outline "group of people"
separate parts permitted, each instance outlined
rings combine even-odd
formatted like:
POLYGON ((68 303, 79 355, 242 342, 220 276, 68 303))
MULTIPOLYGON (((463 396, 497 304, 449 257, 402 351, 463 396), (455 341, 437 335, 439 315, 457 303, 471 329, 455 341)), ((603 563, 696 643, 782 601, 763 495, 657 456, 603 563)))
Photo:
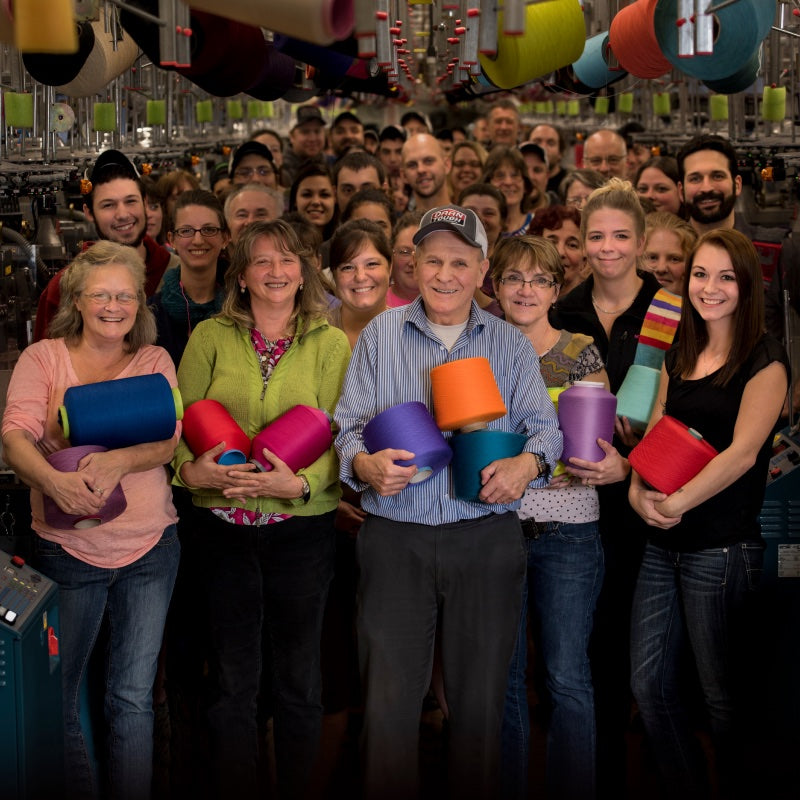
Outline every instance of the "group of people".
POLYGON ((2 427, 5 460, 30 487, 37 566, 60 585, 66 786, 71 797, 149 798, 159 663, 166 663, 166 691, 185 691, 207 679, 209 695, 203 707, 211 791, 218 798, 260 792, 259 720, 267 712, 273 720, 278 797, 304 798, 326 767, 319 751, 329 723, 351 703, 352 659, 361 685, 363 792, 374 799, 419 796, 419 715, 433 683, 447 722, 447 785, 452 797, 527 797, 530 727, 527 688, 529 635, 543 676, 537 689, 548 707, 546 779, 549 798, 625 797, 625 741, 633 692, 667 797, 708 797, 710 780, 733 797, 743 786, 736 647, 746 634, 741 622, 764 553, 758 523, 772 436, 788 388, 785 349, 766 329, 759 257, 733 211, 741 186, 734 150, 721 137, 697 136, 676 155, 629 164, 624 136, 604 128, 585 139, 582 169, 566 168, 563 135, 551 125, 536 125, 522 144, 516 107, 500 100, 487 116, 488 141, 445 139, 426 131, 381 131, 370 155, 358 117, 345 111, 331 125, 332 167, 324 156, 323 116, 314 106, 300 106, 287 150, 270 132, 235 149, 222 177, 230 186, 161 185, 166 221, 148 228, 148 190, 125 155, 107 150, 94 164, 85 209, 99 237, 48 285, 39 304, 36 342, 23 351, 11 379, 2 427), (162 373, 187 408, 201 400, 217 400, 249 439, 298 404, 323 410, 331 421, 332 443, 316 461, 296 470, 264 447, 257 463, 225 463, 226 440, 194 453, 177 418, 171 438, 85 455, 74 473, 57 472, 46 457, 69 446, 57 418, 69 387, 153 373, 162 373), (478 501, 456 497, 449 467, 423 479, 409 447, 369 451, 364 428, 378 413, 403 403, 422 403, 433 413, 431 370, 460 359, 487 358, 507 413, 485 424, 489 431, 522 434, 522 452, 483 466, 478 501), (642 327, 664 302, 681 311, 672 346, 664 353, 657 399, 645 431, 618 417, 612 441, 598 440, 603 459, 560 462, 563 439, 548 391, 591 380, 617 394, 636 356, 642 327), (656 492, 632 468, 627 454, 665 413, 700 431, 719 453, 698 475, 671 495, 656 492), (92 762, 83 691, 98 642, 104 646, 102 771, 92 762), (94 528, 55 529, 43 515, 44 495, 70 515, 97 515, 118 483, 128 502, 123 514, 94 528), (716 753, 711 779, 683 692, 687 652, 699 679, 716 753), (410 210, 391 197, 391 181, 402 174, 410 210))

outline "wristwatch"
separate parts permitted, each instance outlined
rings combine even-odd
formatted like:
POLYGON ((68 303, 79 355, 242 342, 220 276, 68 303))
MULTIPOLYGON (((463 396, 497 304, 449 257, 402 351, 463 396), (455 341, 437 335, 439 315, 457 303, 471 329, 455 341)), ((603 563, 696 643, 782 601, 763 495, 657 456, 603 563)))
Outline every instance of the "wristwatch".
POLYGON ((302 483, 303 492, 301 497, 304 503, 306 503, 310 500, 310 496, 311 492, 309 483, 307 479, 302 475, 298 475, 302 483))
POLYGON ((532 453, 536 461, 538 472, 537 478, 545 478, 549 476, 550 468, 542 453, 532 453))

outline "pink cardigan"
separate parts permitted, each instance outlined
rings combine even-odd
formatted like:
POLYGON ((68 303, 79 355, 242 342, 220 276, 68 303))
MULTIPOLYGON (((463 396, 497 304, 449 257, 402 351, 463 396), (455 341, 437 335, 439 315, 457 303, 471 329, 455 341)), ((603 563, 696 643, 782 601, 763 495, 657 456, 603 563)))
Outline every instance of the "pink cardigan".
MULTIPOLYGON (((167 471, 163 466, 144 472, 127 474, 121 481, 128 508, 116 519, 94 528, 70 530, 53 529, 46 524, 43 517, 42 492, 31 490, 32 527, 43 538, 59 544, 71 555, 94 566, 111 569, 125 566, 137 560, 157 544, 165 528, 177 521, 167 471)), ((69 442, 64 439, 57 416, 66 389, 80 384, 63 339, 46 339, 31 345, 22 352, 11 376, 2 423, 2 433, 17 429, 30 433, 36 442, 44 445, 45 452, 70 447, 69 442)), ((166 376, 171 386, 178 385, 172 360, 162 347, 144 346, 134 356, 131 362, 115 377, 120 378, 159 372, 166 376)), ((181 433, 181 425, 178 421, 174 438, 177 443, 181 433)))

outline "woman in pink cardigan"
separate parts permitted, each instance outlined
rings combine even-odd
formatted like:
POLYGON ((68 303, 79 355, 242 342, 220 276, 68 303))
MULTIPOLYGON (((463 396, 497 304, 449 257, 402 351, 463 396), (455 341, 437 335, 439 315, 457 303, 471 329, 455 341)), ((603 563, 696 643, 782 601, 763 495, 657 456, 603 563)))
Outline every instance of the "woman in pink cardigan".
POLYGON ((65 784, 67 797, 94 797, 110 786, 113 797, 141 800, 151 793, 153 727, 152 690, 165 619, 179 559, 176 518, 166 469, 181 433, 180 422, 169 439, 84 455, 74 472, 58 472, 45 457, 68 447, 57 417, 68 387, 161 372, 173 388, 177 383, 173 362, 165 350, 152 344, 156 337, 155 321, 144 300, 145 265, 134 249, 104 240, 78 256, 63 275, 60 307, 51 327, 51 337, 24 349, 11 377, 2 427, 4 459, 31 489, 32 526, 36 534, 36 567, 59 584, 60 637, 65 735, 65 784), (97 775, 81 723, 80 690, 105 616, 108 621, 108 642, 101 686, 89 684, 90 692, 104 694, 105 732, 98 740, 98 759, 105 769, 97 775), (128 505, 120 515, 95 527, 77 528, 44 515, 43 496, 47 494, 66 515, 102 517, 107 500, 119 483, 128 505))

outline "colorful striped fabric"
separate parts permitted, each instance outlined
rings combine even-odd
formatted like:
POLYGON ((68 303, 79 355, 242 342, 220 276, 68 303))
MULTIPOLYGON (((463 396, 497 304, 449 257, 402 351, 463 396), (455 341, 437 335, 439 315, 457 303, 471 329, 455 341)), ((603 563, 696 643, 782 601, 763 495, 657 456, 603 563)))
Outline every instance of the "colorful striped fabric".
POLYGON ((665 352, 671 345, 675 336, 680 318, 682 298, 677 295, 662 288, 654 295, 647 312, 639 336, 634 363, 660 370, 663 363, 665 352))

